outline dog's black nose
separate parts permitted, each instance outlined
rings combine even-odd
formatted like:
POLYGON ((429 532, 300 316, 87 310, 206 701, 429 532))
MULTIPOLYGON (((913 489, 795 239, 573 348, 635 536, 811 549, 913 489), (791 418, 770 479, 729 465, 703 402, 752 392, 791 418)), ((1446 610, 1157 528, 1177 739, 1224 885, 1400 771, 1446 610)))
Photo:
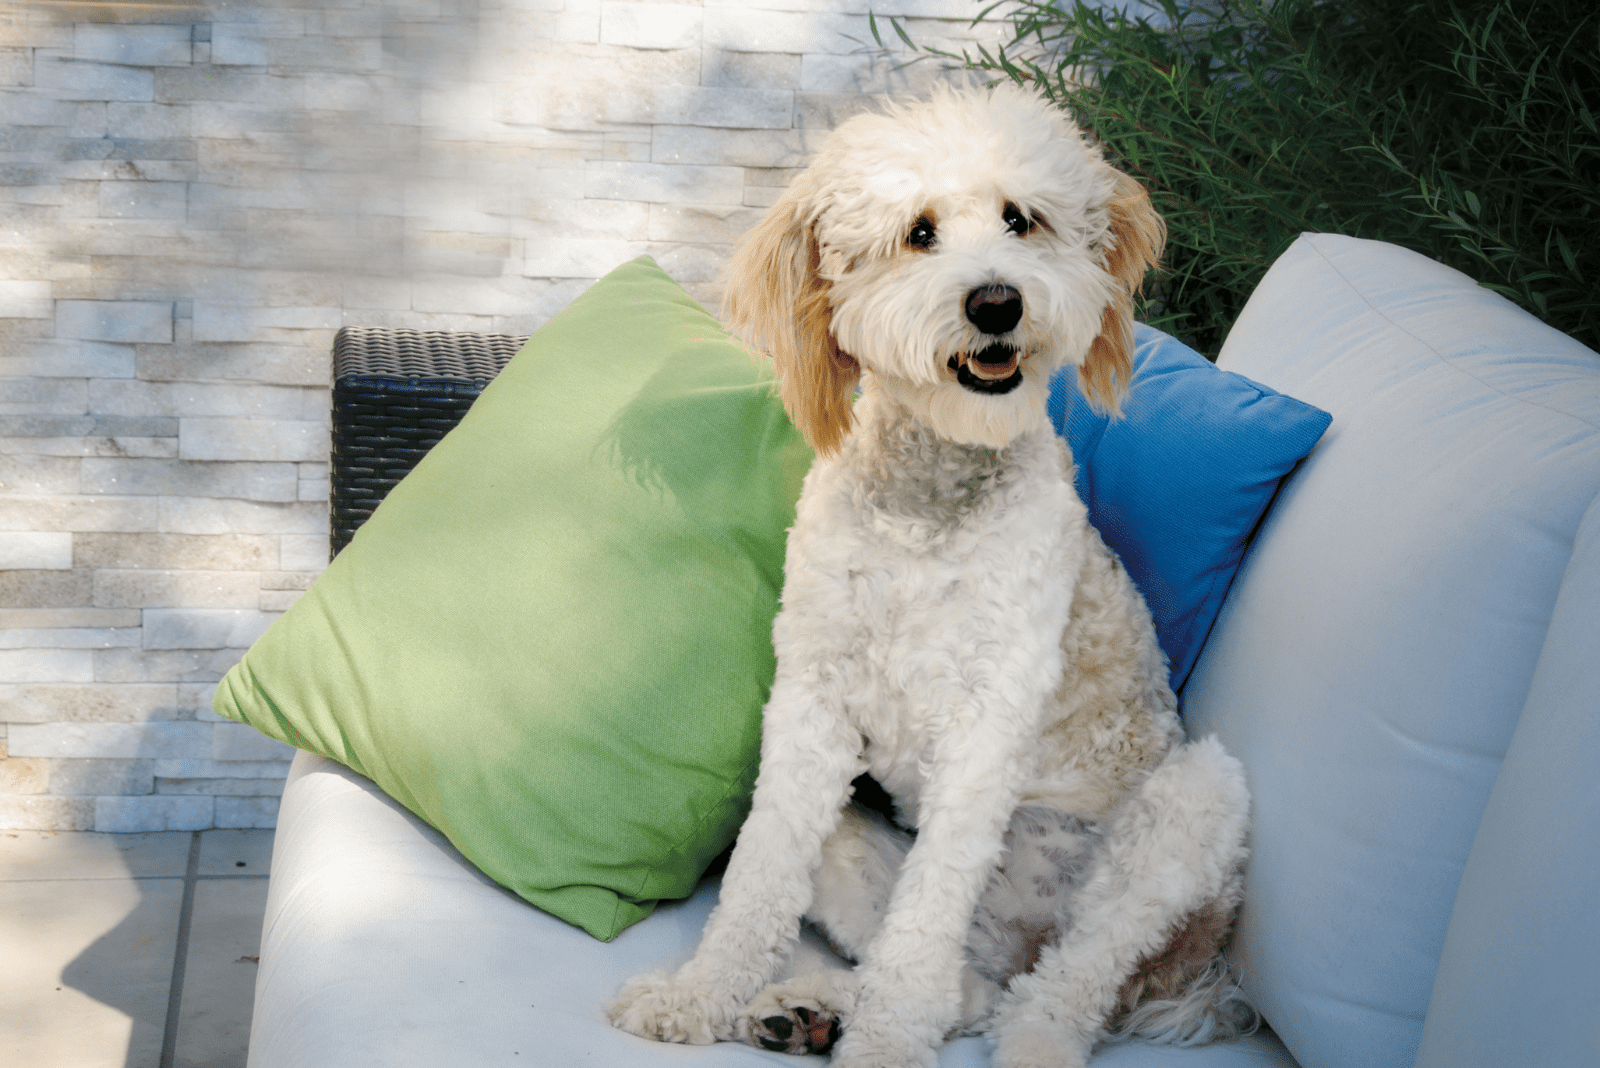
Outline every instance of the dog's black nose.
POLYGON ((1021 319, 1023 308, 1020 292, 1010 285, 993 284, 975 288, 969 293, 965 305, 966 317, 984 334, 1001 334, 1012 330, 1021 319))

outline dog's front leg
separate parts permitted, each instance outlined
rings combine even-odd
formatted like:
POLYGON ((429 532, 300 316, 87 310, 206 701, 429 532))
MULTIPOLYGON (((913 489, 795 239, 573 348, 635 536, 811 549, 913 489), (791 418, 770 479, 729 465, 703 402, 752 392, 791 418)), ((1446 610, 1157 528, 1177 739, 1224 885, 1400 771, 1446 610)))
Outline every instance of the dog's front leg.
POLYGON ((821 862, 822 843, 839 822, 851 779, 859 772, 861 737, 845 724, 837 683, 815 662, 793 677, 780 672, 764 715, 761 764, 749 817, 743 825, 723 880, 719 904, 712 913, 695 956, 674 974, 654 973, 631 979, 606 1010, 611 1023, 634 1034, 663 1041, 703 1044, 733 1038, 733 1026, 743 1006, 761 990, 787 958, 798 933, 800 917, 812 899, 814 875, 821 862))
POLYGON ((937 1047, 957 1023, 961 1008, 964 947, 976 902, 1000 855, 1004 830, 1020 795, 1025 755, 1020 744, 981 728, 945 738, 935 762, 936 770, 923 792, 917 839, 905 861, 883 925, 859 968, 861 999, 832 1060, 836 1068, 924 1068, 935 1063, 937 1047))

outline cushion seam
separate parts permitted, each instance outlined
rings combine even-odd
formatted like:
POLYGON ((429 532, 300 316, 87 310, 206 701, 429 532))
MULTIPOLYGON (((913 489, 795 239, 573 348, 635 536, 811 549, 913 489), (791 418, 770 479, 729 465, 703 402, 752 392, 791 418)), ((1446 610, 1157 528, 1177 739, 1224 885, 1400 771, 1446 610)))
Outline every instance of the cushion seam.
MULTIPOLYGON (((1360 287, 1338 267, 1316 243, 1308 240, 1306 244, 1376 316, 1435 356, 1439 363, 1471 379, 1488 390, 1518 404, 1539 408, 1570 419, 1593 429, 1600 429, 1600 423, 1573 412, 1565 411, 1519 395, 1507 392, 1461 366, 1374 304, 1360 287)), ((1477 289, 1483 288, 1476 280, 1469 278, 1477 289)), ((1556 331, 1560 336, 1576 341, 1560 331, 1556 331)), ((1552 330, 1556 329, 1536 319, 1542 325, 1552 330)), ((1497 296, 1489 290, 1483 291, 1497 296)), ((1509 301, 1513 307, 1521 308, 1509 301)))

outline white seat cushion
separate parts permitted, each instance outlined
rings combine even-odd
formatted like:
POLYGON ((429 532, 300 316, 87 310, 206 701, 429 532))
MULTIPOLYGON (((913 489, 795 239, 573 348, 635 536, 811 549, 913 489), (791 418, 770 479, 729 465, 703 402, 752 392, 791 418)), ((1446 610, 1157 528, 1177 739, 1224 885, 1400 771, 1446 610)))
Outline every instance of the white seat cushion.
MULTIPOLYGON (((607 944, 526 904, 481 875, 439 835, 354 772, 321 757, 300 752, 293 766, 280 811, 249 1054, 250 1068, 430 1068, 489 1065, 613 1068, 756 1065, 798 1067, 811 1062, 731 1043, 693 1048, 652 1043, 610 1028, 601 1007, 630 974, 687 960, 716 897, 717 884, 708 880, 688 901, 669 903, 607 944)), ((1188 1050, 1132 1044, 1104 1048, 1092 1061, 1095 1068, 1295 1068, 1295 1063, 1270 1033, 1233 1043, 1188 1050)), ((939 1062, 942 1068, 979 1068, 990 1063, 986 1041, 971 1037, 946 1044, 939 1062)), ((841 965, 812 936, 797 950, 795 969, 841 965)))

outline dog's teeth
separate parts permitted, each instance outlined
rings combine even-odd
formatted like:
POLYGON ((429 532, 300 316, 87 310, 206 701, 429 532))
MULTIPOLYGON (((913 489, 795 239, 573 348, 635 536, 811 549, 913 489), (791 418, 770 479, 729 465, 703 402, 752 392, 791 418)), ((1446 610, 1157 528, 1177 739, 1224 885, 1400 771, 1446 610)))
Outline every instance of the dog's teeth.
POLYGON ((970 361, 967 366, 975 376, 987 380, 1002 380, 1011 376, 1017 368, 1018 360, 1014 357, 1005 364, 988 364, 977 361, 970 361))

